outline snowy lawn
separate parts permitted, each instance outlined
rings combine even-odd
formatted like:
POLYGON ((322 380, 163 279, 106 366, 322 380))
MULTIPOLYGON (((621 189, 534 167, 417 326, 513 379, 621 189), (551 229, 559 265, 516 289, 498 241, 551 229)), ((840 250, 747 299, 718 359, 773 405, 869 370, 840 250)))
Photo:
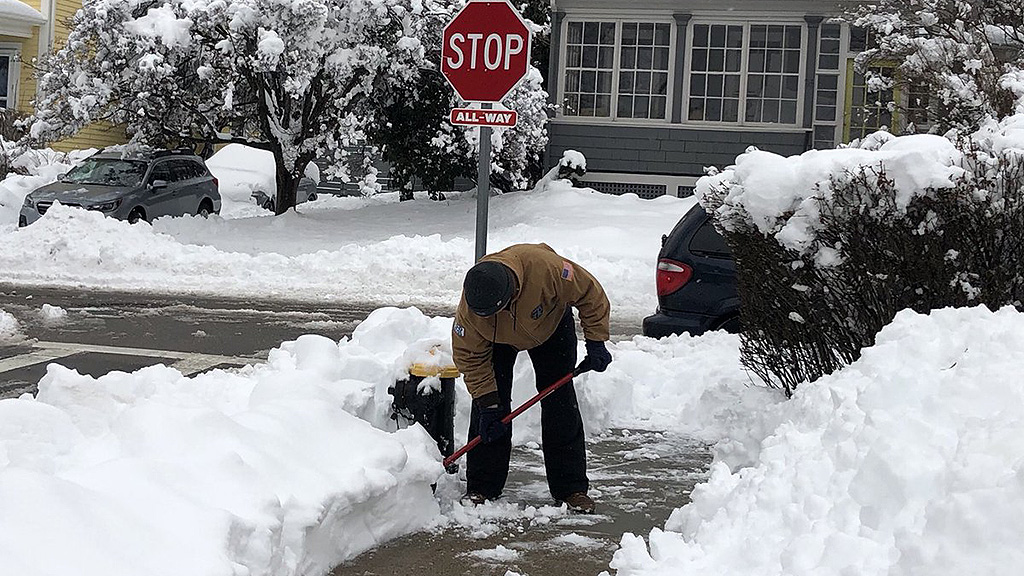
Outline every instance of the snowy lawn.
MULTIPOLYGON (((15 221, 0 222, 2 281, 36 285, 52 285, 247 297, 371 302, 382 304, 452 307, 457 303, 465 270, 473 263, 476 200, 455 194, 449 201, 433 202, 426 199, 400 203, 394 193, 366 198, 324 198, 300 206, 298 210, 276 218, 252 205, 235 203, 238 212, 206 220, 192 216, 158 220, 152 225, 133 226, 81 210, 55 207, 34 225, 18 230, 15 221), (266 216, 250 216, 255 209, 266 216)), ((662 235, 668 233, 695 201, 670 197, 642 201, 634 195, 615 197, 556 183, 543 192, 522 192, 491 198, 489 252, 520 242, 544 242, 594 273, 608 291, 616 318, 638 320, 656 309, 654 269, 662 235)))

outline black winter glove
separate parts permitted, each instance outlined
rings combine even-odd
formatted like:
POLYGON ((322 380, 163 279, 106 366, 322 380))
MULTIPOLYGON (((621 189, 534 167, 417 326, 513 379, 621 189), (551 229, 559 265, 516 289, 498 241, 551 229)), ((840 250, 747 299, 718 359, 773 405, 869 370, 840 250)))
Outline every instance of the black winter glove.
POLYGON ((586 356, 576 369, 574 373, 579 374, 589 371, 603 372, 613 360, 603 341, 586 340, 585 344, 586 350, 586 356))
POLYGON ((490 443, 505 437, 509 432, 509 426, 501 421, 509 412, 500 406, 492 406, 478 409, 478 433, 483 443, 490 443))

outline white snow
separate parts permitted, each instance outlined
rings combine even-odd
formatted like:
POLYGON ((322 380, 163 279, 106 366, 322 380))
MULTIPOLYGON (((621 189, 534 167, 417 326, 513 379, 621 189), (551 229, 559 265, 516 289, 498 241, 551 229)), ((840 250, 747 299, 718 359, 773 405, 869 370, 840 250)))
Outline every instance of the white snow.
POLYGON ((145 37, 158 39, 169 48, 186 48, 190 45, 192 40, 191 29, 193 25, 193 21, 189 19, 179 19, 171 6, 161 6, 154 8, 150 8, 145 15, 125 24, 126 29, 130 32, 145 37))
POLYGON ((519 551, 511 549, 499 544, 494 549, 478 550, 468 553, 472 557, 479 560, 495 563, 508 562, 512 562, 518 560, 521 555, 519 551))
MULTIPOLYGON (((458 301, 464 274, 473 261, 476 201, 455 194, 446 202, 419 201, 399 203, 394 193, 371 197, 322 198, 279 217, 204 218, 182 217, 134 226, 93 213, 57 206, 29 227, 0 232, 0 265, 11 282, 251 297, 271 297, 307 300, 339 300, 451 307, 458 301)), ((637 322, 656 308, 654 264, 662 238, 695 201, 670 197, 643 201, 634 195, 610 196, 556 182, 546 192, 509 194, 492 198, 488 248, 492 252, 518 242, 544 242, 597 275, 608 293, 616 317, 637 322)), ((240 168, 223 172, 218 156, 231 153, 228 146, 210 161, 211 169, 220 180, 223 191, 253 175, 240 168)), ((244 210, 269 215, 244 197, 244 210)), ((252 173, 266 164, 252 164, 252 173)))
POLYGON ((798 390, 793 400, 763 412, 777 424, 753 455, 754 466, 733 471, 723 462, 715 463, 710 480, 694 490, 693 503, 675 511, 664 528, 651 531, 648 542, 627 533, 610 566, 621 576, 645 576, 687 574, 746 575, 751 574, 892 576, 965 574, 1014 575, 1024 572, 1024 514, 1024 394, 1019 377, 1024 361, 1024 315, 1010 308, 996 312, 976 308, 938 310, 926 316, 906 311, 879 334, 876 344, 857 363, 798 390))
POLYGON ((218 179, 219 189, 223 201, 222 214, 234 213, 252 215, 263 215, 267 212, 256 207, 251 196, 254 191, 261 191, 272 197, 276 194, 276 170, 273 154, 268 151, 256 149, 239 144, 228 144, 216 152, 206 163, 212 175, 218 179))
POLYGON ((0 344, 9 343, 23 339, 21 332, 20 324, 14 316, 5 310, 0 309, 0 344))
POLYGON ((68 316, 68 312, 63 308, 46 303, 44 303, 39 310, 39 317, 46 323, 55 324, 61 322, 68 316))
POLYGON ((811 150, 800 155, 785 158, 777 154, 752 148, 736 158, 736 164, 716 174, 703 177, 697 182, 696 195, 701 199, 714 189, 723 187, 728 190, 722 210, 739 214, 748 219, 763 235, 776 237, 782 245, 800 251, 804 250, 813 238, 813 231, 820 227, 818 200, 829 193, 828 184, 832 176, 867 168, 882 171, 895 182, 897 207, 905 208, 913 198, 928 189, 952 187, 964 171, 958 164, 963 156, 948 138, 925 134, 894 137, 886 132, 879 132, 866 138, 859 146, 832 150, 811 150))
POLYGON ((44 23, 46 19, 39 11, 26 3, 19 0, 0 0, 0 15, 17 20, 27 21, 36 24, 44 23))

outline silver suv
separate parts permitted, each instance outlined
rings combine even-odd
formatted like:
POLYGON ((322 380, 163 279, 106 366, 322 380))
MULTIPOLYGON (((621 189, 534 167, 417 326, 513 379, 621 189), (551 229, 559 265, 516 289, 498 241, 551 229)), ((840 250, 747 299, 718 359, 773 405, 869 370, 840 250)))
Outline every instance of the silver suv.
POLYGON ((56 182, 37 189, 27 196, 20 212, 19 225, 26 226, 39 219, 56 200, 64 205, 81 207, 134 223, 143 220, 149 221, 162 216, 178 216, 188 214, 207 216, 212 213, 219 213, 221 202, 217 180, 210 173, 202 159, 190 152, 176 151, 157 151, 125 156, 120 152, 103 152, 90 157, 73 168, 56 182))

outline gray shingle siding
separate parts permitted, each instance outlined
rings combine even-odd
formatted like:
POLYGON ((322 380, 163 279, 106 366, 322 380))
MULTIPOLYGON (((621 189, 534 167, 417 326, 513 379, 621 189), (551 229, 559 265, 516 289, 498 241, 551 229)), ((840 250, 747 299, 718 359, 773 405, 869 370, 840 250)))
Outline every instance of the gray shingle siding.
POLYGON ((685 176, 698 176, 703 174, 703 167, 712 165, 722 167, 733 164, 736 157, 750 145, 783 155, 799 154, 808 148, 808 132, 771 132, 598 125, 553 122, 549 125, 551 161, 557 161, 565 150, 574 149, 584 154, 588 161, 588 170, 594 172, 612 172, 685 176))

